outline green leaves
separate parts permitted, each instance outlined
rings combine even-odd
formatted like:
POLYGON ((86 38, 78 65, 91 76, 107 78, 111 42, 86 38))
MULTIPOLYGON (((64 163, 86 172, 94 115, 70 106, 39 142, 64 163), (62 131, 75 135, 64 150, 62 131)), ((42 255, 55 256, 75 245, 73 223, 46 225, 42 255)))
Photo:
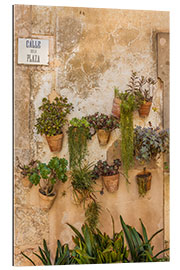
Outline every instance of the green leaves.
POLYGON ((39 108, 42 112, 40 117, 37 118, 37 121, 35 126, 37 130, 37 133, 42 135, 43 134, 51 136, 57 135, 62 133, 62 128, 67 121, 66 117, 70 112, 73 108, 72 103, 68 103, 67 98, 59 97, 61 98, 56 98, 51 104, 50 102, 47 98, 43 98, 42 103, 42 104, 39 108))
POLYGON ((40 176, 36 173, 32 173, 34 174, 30 175, 29 179, 31 183, 32 182, 34 185, 38 185, 40 180, 40 176))

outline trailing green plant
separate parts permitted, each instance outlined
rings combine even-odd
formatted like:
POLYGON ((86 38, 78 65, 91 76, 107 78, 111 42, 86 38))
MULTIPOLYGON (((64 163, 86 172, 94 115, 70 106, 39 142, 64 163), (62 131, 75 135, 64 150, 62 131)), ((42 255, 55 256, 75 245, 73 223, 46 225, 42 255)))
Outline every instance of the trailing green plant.
POLYGON ((102 208, 101 207, 100 203, 98 202, 94 199, 87 205, 87 206, 85 210, 85 219, 86 217, 85 221, 89 226, 91 230, 94 230, 97 226, 99 222, 99 217, 101 213, 102 208))
POLYGON ((142 234, 139 233, 135 228, 130 226, 126 224, 125 223, 121 215, 120 214, 120 219, 121 223, 126 239, 131 257, 131 261, 134 262, 151 262, 162 261, 162 258, 158 258, 158 256, 168 250, 170 249, 164 249, 159 252, 155 255, 153 253, 154 246, 151 245, 151 242, 154 237, 162 231, 164 230, 162 229, 161 229, 156 232, 148 239, 148 237, 146 229, 140 218, 140 221, 142 230, 142 234))
POLYGON ((117 128, 119 128, 119 122, 115 117, 111 115, 109 116, 105 114, 97 112, 96 113, 92 115, 86 116, 86 118, 90 125, 90 128, 94 129, 94 133, 98 131, 96 130, 102 129, 106 131, 111 131, 117 128))
POLYGON ((40 192, 45 195, 50 196, 54 193, 53 192, 54 184, 58 181, 62 181, 63 183, 67 181, 67 174, 66 176, 68 161, 64 158, 52 157, 48 164, 40 162, 38 162, 36 169, 36 170, 31 176, 30 174, 29 180, 35 185, 40 185, 40 192), (42 178, 43 182, 43 186, 40 181, 42 178))
POLYGON ((114 160, 112 165, 109 165, 107 161, 105 161, 99 160, 95 166, 94 165, 93 172, 93 177, 94 179, 98 179, 101 176, 108 176, 115 175, 119 173, 119 169, 121 165, 121 163, 120 159, 116 159, 114 160))
POLYGON ((42 100, 42 104, 39 108, 42 112, 40 117, 37 118, 37 121, 35 125, 38 134, 52 136, 57 135, 62 133, 62 129, 64 125, 67 121, 67 116, 73 108, 72 103, 68 103, 68 99, 63 97, 56 97, 54 101, 50 102, 47 98, 43 98, 42 100))
POLYGON ((88 121, 83 117, 80 119, 74 118, 70 121, 70 125, 67 132, 68 134, 68 140, 69 156, 69 160, 70 168, 77 167, 75 166, 80 166, 85 157, 87 153, 87 140, 91 138, 90 132, 89 125, 88 121))
MULTIPOLYGON (((43 240, 43 250, 41 247, 37 247, 39 248, 39 254, 34 252, 33 253, 35 256, 39 258, 43 265, 65 265, 76 264, 76 260, 73 257, 69 248, 68 244, 64 244, 63 246, 59 240, 57 240, 57 244, 56 253, 54 261, 52 261, 50 251, 47 246, 46 240, 43 240)), ((24 253, 22 251, 21 254, 35 266, 36 266, 35 262, 29 257, 24 253)))
POLYGON ((159 128, 145 127, 143 128, 139 126, 135 126, 137 127, 134 130, 134 152, 136 159, 143 163, 146 162, 159 158, 161 153, 168 153, 169 151, 169 131, 168 129, 164 130, 160 130, 159 128))
POLYGON ((121 93, 121 103, 120 107, 121 111, 120 125, 121 129, 121 155, 123 167, 126 176, 128 179, 128 172, 131 167, 133 164, 134 145, 133 143, 134 137, 133 118, 133 111, 137 108, 136 106, 135 99, 133 95, 129 95, 126 93, 121 93))
POLYGON ((20 172, 23 177, 27 177, 29 178, 33 173, 37 172, 37 165, 39 161, 37 160, 32 160, 28 163, 30 164, 25 165, 21 164, 21 163, 18 157, 16 158, 18 163, 17 166, 20 171, 20 172))
POLYGON ((74 258, 78 264, 96 264, 109 263, 128 262, 128 251, 126 246, 124 242, 124 236, 122 231, 119 233, 115 233, 113 230, 113 236, 112 238, 105 233, 103 233, 98 229, 92 231, 90 227, 85 223, 81 228, 82 233, 73 226, 68 224, 75 234, 73 237, 73 241, 76 245, 74 249, 74 258))

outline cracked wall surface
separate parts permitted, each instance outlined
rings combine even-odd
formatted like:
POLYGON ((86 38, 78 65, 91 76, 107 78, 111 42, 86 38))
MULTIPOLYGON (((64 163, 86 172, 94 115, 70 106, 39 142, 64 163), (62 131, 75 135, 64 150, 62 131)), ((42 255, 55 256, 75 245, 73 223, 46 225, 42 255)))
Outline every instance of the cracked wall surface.
MULTIPOLYGON (((14 144, 15 148, 14 155, 19 157, 22 162, 27 163, 32 158, 36 158, 47 163, 55 154, 51 152, 44 137, 37 134, 34 128, 35 120, 40 113, 38 109, 43 97, 52 98, 57 95, 65 95, 74 106, 74 111, 68 116, 69 120, 74 117, 80 118, 88 114, 92 114, 98 111, 103 113, 110 114, 114 95, 114 85, 121 90, 125 90, 132 70, 137 71, 141 75, 157 78, 157 60, 155 36, 157 32, 169 32, 169 12, 153 11, 123 10, 61 7, 52 7, 15 5, 14 12, 14 121, 15 137, 14 144), (17 65, 17 46, 19 37, 48 39, 50 45, 48 66, 17 65)), ((66 222, 71 223, 79 229, 84 221, 84 210, 73 203, 70 182, 59 186, 58 195, 50 211, 45 211, 40 208, 37 193, 37 187, 23 188, 21 178, 15 167, 15 175, 14 179, 15 191, 15 237, 14 241, 15 251, 15 265, 23 265, 28 264, 20 254, 21 250, 27 252, 36 251, 44 237, 53 251, 55 250, 57 238, 72 245, 71 237, 72 233, 66 222), (64 189, 67 196, 62 196, 64 189)), ((162 159, 160 159, 156 167, 152 167, 153 180, 151 189, 145 198, 139 198, 134 176, 143 168, 137 167, 130 171, 130 177, 131 185, 127 186, 122 176, 118 190, 114 195, 107 192, 102 196, 97 193, 98 198, 102 205, 103 211, 100 220, 100 229, 111 234, 111 220, 107 208, 109 209, 115 220, 116 231, 120 229, 119 215, 121 214, 126 222, 140 229, 139 218, 141 218, 146 226, 150 235, 163 227, 163 176, 162 159)), ((107 146, 100 147, 96 134, 88 144, 89 153, 88 160, 96 162, 100 159, 112 158, 117 155, 119 144, 113 143, 120 139, 120 130, 113 130, 107 146)), ((154 90, 153 102, 152 106, 157 108, 156 112, 151 110, 149 117, 144 119, 140 118, 138 113, 134 113, 134 125, 147 126, 150 120, 153 126, 162 126, 163 104, 163 87, 159 79, 154 90)), ((64 138, 62 151, 56 155, 68 159, 67 124, 64 128, 64 138)), ((163 247, 163 233, 154 242, 157 251, 163 247)), ((102 183, 98 181, 96 190, 100 190, 102 183)))

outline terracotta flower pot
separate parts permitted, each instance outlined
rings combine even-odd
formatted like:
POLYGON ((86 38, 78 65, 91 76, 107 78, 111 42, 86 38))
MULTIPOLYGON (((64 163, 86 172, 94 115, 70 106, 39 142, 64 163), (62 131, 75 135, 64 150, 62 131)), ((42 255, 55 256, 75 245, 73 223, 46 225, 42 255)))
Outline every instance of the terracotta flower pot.
POLYGON ((60 134, 53 136, 46 136, 47 141, 50 149, 52 152, 57 152, 61 151, 62 147, 63 137, 64 137, 63 133, 61 134, 60 134))
POLYGON ((110 132, 108 131, 102 130, 104 129, 100 129, 97 131, 98 141, 99 139, 99 144, 103 146, 106 145, 107 145, 108 142, 110 137, 110 132))
POLYGON ((147 117, 149 114, 152 103, 153 102, 147 102, 143 104, 142 104, 140 108, 139 109, 139 116, 142 117, 147 117))
POLYGON ((112 193, 117 191, 119 186, 119 174, 115 174, 117 175, 107 176, 103 176, 103 178, 104 184, 108 192, 112 193))
POLYGON ((22 183, 24 187, 28 187, 31 188, 33 184, 29 181, 28 177, 27 176, 22 178, 22 183))
POLYGON ((113 100, 112 111, 112 115, 117 118, 119 119, 120 117, 120 108, 121 100, 118 98, 114 98, 113 100))
POLYGON ((143 171, 136 175, 136 179, 138 186, 138 190, 140 195, 143 196, 145 195, 147 191, 151 189, 151 182, 152 176, 151 172, 147 171, 144 169, 143 171))
POLYGON ((43 194, 39 188, 39 192, 40 202, 39 200, 40 204, 40 207, 44 209, 50 209, 54 201, 56 196, 56 192, 54 192, 49 196, 43 194))

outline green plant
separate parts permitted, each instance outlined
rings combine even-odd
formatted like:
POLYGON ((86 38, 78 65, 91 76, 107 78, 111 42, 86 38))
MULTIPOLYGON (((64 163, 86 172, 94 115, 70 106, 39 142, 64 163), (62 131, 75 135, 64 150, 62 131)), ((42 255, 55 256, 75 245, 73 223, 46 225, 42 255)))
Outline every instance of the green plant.
POLYGON ((102 209, 100 204, 101 203, 97 202, 94 198, 87 206, 85 210, 85 219, 86 217, 85 221, 89 226, 91 230, 94 230, 97 226, 99 222, 99 217, 102 209))
POLYGON ((151 242, 154 237, 164 229, 159 230, 155 233, 148 239, 146 228, 140 218, 140 221, 142 229, 142 235, 133 227, 130 226, 126 224, 125 223, 122 217, 121 215, 120 218, 121 223, 126 239, 129 249, 131 257, 131 261, 136 262, 155 262, 163 259, 158 259, 158 256, 169 249, 170 248, 162 250, 155 255, 153 253, 154 246, 151 245, 151 242))
POLYGON ((18 157, 16 158, 18 163, 18 165, 17 166, 20 171, 20 172, 23 177, 27 177, 29 178, 33 173, 37 172, 37 165, 39 161, 37 160, 32 160, 28 163, 30 164, 25 165, 22 165, 21 162, 20 162, 18 157))
POLYGON ((150 77, 147 78, 143 76, 139 77, 138 78, 137 73, 132 71, 132 72, 129 83, 128 84, 128 88, 125 92, 129 95, 133 95, 134 96, 137 108, 139 108, 143 103, 147 102, 151 102, 153 97, 153 87, 156 83, 156 81, 150 77))
POLYGON ((48 164, 39 162, 38 163, 36 170, 29 178, 30 181, 35 185, 40 185, 40 192, 45 195, 50 196, 53 194, 53 189, 54 185, 57 181, 58 180, 63 182, 63 183, 67 181, 67 174, 66 176, 67 168, 67 164, 68 164, 67 160, 63 158, 59 159, 58 157, 52 157, 48 164), (43 179, 43 185, 41 185, 40 180, 41 179, 43 179))
POLYGON ((112 238, 105 233, 103 233, 98 229, 92 231, 90 227, 85 223, 81 229, 82 233, 73 226, 68 224, 75 234, 75 237, 73 237, 73 241, 76 245, 74 249, 74 258, 78 264, 96 264, 109 263, 128 262, 128 253, 127 248, 124 242, 123 232, 117 233, 113 232, 113 236, 112 238))
POLYGON ((136 106, 135 99, 133 95, 128 95, 125 93, 121 93, 121 106, 120 104, 121 112, 120 124, 121 130, 121 153, 123 168, 126 176, 128 179, 128 171, 132 165, 133 163, 134 146, 133 141, 134 136, 133 121, 133 112, 136 108, 136 106))
POLYGON ((94 193, 93 195, 95 181, 93 178, 93 173, 91 169, 92 165, 93 164, 87 164, 89 165, 83 164, 82 166, 74 168, 72 171, 71 178, 71 184, 73 188, 73 190, 74 198, 79 201, 79 203, 85 202, 88 198, 94 198, 94 193))
POLYGON ((120 159, 115 159, 117 160, 114 160, 112 165, 110 165, 105 161, 99 160, 95 166, 94 165, 93 171, 93 175, 94 179, 98 179, 101 176, 108 176, 115 175, 119 173, 119 169, 121 165, 121 163, 120 159))
POLYGON ((169 130, 162 130, 160 131, 158 127, 154 129, 151 127, 146 128, 146 127, 143 128, 139 126, 135 126, 137 127, 134 130, 134 151, 136 159, 143 163, 146 162, 150 162, 148 161, 154 160, 159 157, 161 153, 168 153, 169 151, 169 130))
POLYGON ((62 133, 62 128, 67 121, 67 116, 73 108, 72 103, 68 103, 68 102, 67 98, 60 97, 56 97, 54 101, 51 103, 47 98, 43 98, 42 101, 42 105, 38 108, 42 111, 41 116, 37 118, 37 122, 35 125, 38 134, 52 136, 57 135, 62 133))
POLYGON ((70 122, 70 125, 67 132, 68 134, 68 140, 69 156, 69 160, 70 168, 77 167, 75 166, 80 166, 85 157, 87 153, 87 140, 91 138, 89 127, 89 123, 87 121, 83 116, 82 119, 73 118, 70 122))
MULTIPOLYGON (((33 252, 33 254, 37 256, 39 258, 43 265, 65 265, 76 264, 76 262, 71 254, 68 244, 66 244, 62 245, 60 241, 58 239, 57 242, 56 255, 54 261, 52 261, 50 251, 47 247, 47 244, 45 240, 43 240, 43 245, 44 249, 40 248, 42 247, 38 247, 39 249, 39 254, 33 252)), ((27 259, 35 266, 36 266, 35 262, 32 259, 22 252, 20 253, 27 259)))
POLYGON ((111 131, 117 128, 119 128, 119 122, 113 115, 109 116, 105 114, 99 114, 98 112, 92 115, 86 116, 86 118, 89 123, 91 128, 94 129, 94 133, 95 132, 100 129, 102 129, 106 131, 111 131))

